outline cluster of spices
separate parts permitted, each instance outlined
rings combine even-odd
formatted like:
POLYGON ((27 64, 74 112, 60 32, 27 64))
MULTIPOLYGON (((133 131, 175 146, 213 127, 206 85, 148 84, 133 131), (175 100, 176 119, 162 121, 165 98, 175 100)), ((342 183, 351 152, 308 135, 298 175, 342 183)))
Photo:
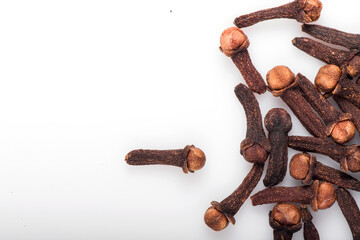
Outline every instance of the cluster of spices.
MULTIPOLYGON (((318 231, 312 221, 311 208, 314 212, 329 208, 337 202, 349 226, 354 239, 360 239, 360 211, 349 190, 360 191, 360 181, 346 173, 349 172, 360 172, 360 145, 343 145, 354 138, 356 130, 360 131, 360 40, 360 34, 352 34, 321 26, 307 24, 319 19, 323 4, 317 0, 296 0, 282 6, 255 12, 237 17, 234 22, 237 27, 231 27, 222 32, 220 39, 220 49, 226 56, 230 57, 248 85, 238 84, 234 90, 235 94, 245 111, 247 123, 246 138, 240 143, 240 152, 246 161, 252 164, 252 168, 237 189, 230 195, 220 202, 213 201, 203 217, 205 222, 212 230, 219 231, 227 227, 229 222, 235 225, 235 216, 245 201, 250 197, 253 206, 273 203, 277 204, 269 213, 269 224, 273 231, 274 239, 292 239, 292 235, 303 227, 304 239, 320 239, 318 231), (276 66, 267 73, 266 82, 253 64, 247 49, 250 43, 248 38, 240 28, 249 27, 262 21, 277 18, 290 18, 303 23, 302 30, 306 33, 327 43, 340 46, 348 50, 341 50, 309 38, 296 38, 291 42, 299 49, 327 64, 320 69, 313 83, 300 73, 295 75, 287 66, 276 66), (264 125, 268 132, 266 137, 259 105, 254 93, 263 94, 268 90, 274 97, 280 97, 312 136, 287 136, 292 128, 292 121, 288 112, 281 108, 271 109, 264 118, 264 125), (289 187, 276 186, 284 180, 288 167, 288 147, 300 151, 291 158, 289 165, 289 172, 294 179, 301 180, 301 185, 289 187), (339 169, 332 168, 317 161, 316 157, 308 152, 325 155, 339 163, 339 169), (266 170, 263 184, 266 188, 249 197, 266 170), (331 97, 335 100, 342 112, 338 110, 327 100, 331 97), (267 169, 263 167, 268 159, 267 169)), ((201 150, 189 145, 183 149, 162 151, 158 150, 135 150, 127 154, 125 160, 129 165, 163 164, 181 167, 185 173, 198 170, 205 165, 205 155, 201 150)))

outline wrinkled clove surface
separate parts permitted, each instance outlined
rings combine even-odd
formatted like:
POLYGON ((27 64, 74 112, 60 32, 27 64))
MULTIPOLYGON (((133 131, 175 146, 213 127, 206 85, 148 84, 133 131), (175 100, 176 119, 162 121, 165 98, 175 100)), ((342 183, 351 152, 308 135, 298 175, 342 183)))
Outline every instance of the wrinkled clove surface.
POLYGON ((352 114, 352 121, 360 133, 360 108, 357 107, 347 100, 342 98, 343 97, 335 96, 333 98, 340 108, 344 113, 348 113, 352 114))
POLYGON ((227 56, 231 58, 236 66, 239 70, 247 84, 250 89, 254 92, 261 94, 266 91, 266 85, 264 80, 261 75, 254 66, 251 60, 247 49, 250 43, 247 36, 245 35, 243 31, 236 27, 232 27, 223 31, 220 38, 220 50, 227 56))
POLYGON ((285 66, 276 66, 268 72, 266 77, 269 91, 275 96, 280 96, 281 98, 290 108, 310 134, 321 138, 326 137, 326 128, 322 121, 319 117, 314 111, 309 104, 302 94, 298 86, 299 80, 299 76, 295 76, 290 69, 285 66))
POLYGON ((183 169, 184 173, 192 172, 196 171, 200 169, 204 166, 206 161, 206 157, 204 153, 201 149, 197 148, 192 145, 187 145, 184 149, 168 150, 145 150, 141 149, 137 150, 133 150, 126 155, 125 160, 129 165, 170 165, 180 167, 183 169))
POLYGON ((241 104, 242 104, 245 111, 247 122, 247 127, 246 138, 242 141, 240 146, 241 150, 241 153, 244 157, 246 161, 253 163, 264 163, 268 157, 268 153, 269 153, 271 149, 271 145, 265 134, 262 123, 262 117, 259 106, 254 94, 250 90, 250 89, 243 84, 238 84, 234 90, 236 95, 241 104))
POLYGON ((303 230, 304 240, 318 240, 320 239, 319 234, 316 228, 312 222, 312 216, 306 205, 301 205, 300 209, 302 221, 304 226, 303 230))
POLYGON ((296 150, 310 152, 314 152, 322 154, 328 156, 332 159, 340 163, 341 170, 345 172, 349 171, 354 172, 360 172, 360 149, 358 145, 345 146, 337 144, 329 139, 324 139, 312 137, 300 136, 289 136, 288 142, 288 146, 296 150))
POLYGON ((237 17, 234 21, 234 23, 237 27, 242 28, 254 25, 255 24, 267 20, 281 18, 285 18, 294 19, 299 22, 303 23, 307 23, 315 21, 319 18, 322 8, 322 3, 317 0, 296 0, 289 3, 278 7, 262 10, 248 14, 237 17))
POLYGON ((303 31, 316 38, 329 43, 336 45, 342 46, 349 49, 360 49, 360 34, 356 34, 348 33, 331 28, 318 25, 303 24, 302 27, 302 31, 303 31))
POLYGON ((204 220, 206 224, 212 229, 216 231, 220 231, 225 228, 226 228, 229 222, 235 225, 235 220, 234 215, 238 212, 240 208, 251 193, 258 183, 261 177, 263 171, 264 165, 262 164, 253 164, 253 167, 240 185, 232 194, 219 203, 215 201, 211 202, 211 207, 207 209, 204 216, 204 220))
POLYGON ((293 202, 305 204, 310 204, 313 210, 316 211, 319 209, 325 209, 331 207, 335 200, 335 190, 332 184, 325 182, 320 183, 317 179, 311 186, 287 187, 271 187, 261 191, 250 197, 254 206, 265 204, 276 203, 293 202))
POLYGON ((303 180, 303 184, 309 184, 313 179, 317 179, 329 182, 341 187, 358 191, 360 191, 360 181, 349 175, 343 172, 325 165, 317 161, 316 157, 307 153, 298 153, 293 156, 290 162, 289 167, 290 175, 294 178, 299 180, 303 180))
POLYGON ((349 226, 352 233, 353 237, 354 240, 360 240, 360 211, 355 200, 350 193, 346 190, 342 188, 338 188, 336 191, 338 204, 349 226))
POLYGON ((287 145, 288 139, 288 132, 291 130, 292 126, 291 118, 287 111, 281 108, 274 108, 269 111, 265 117, 265 127, 269 132, 268 136, 272 147, 271 149, 269 161, 265 176, 263 182, 266 187, 274 186, 281 182, 284 178, 286 174, 288 158, 288 149, 287 145))
POLYGON ((292 204, 277 204, 269 214, 269 225, 274 229, 273 232, 274 240, 291 240, 293 234, 301 229, 302 225, 300 221, 301 219, 301 215, 300 211, 298 207, 292 204))

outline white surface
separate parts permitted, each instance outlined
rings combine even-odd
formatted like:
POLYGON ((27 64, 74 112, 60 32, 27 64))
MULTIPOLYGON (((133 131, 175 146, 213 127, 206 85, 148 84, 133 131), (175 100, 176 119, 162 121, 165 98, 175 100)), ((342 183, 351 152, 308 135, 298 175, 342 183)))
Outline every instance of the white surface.
MULTIPOLYGON (((0 6, 0 203, 0 240, 61 240, 170 239, 174 240, 229 239, 272 239, 272 231, 268 224, 268 212, 273 205, 253 207, 248 200, 235 217, 237 222, 221 232, 214 232, 203 223, 203 214, 213 200, 220 201, 230 194, 241 182, 251 167, 239 154, 240 141, 245 137, 246 125, 244 112, 233 92, 235 85, 244 81, 232 62, 218 50, 219 36, 224 29, 231 26, 235 16, 288 2, 279 0, 229 1, 144 1, 1 1, 0 6), (134 167, 125 165, 124 158, 128 151, 139 148, 161 149, 179 148, 192 143, 206 151, 207 162, 203 169, 193 174, 183 174, 181 168, 156 166, 134 167)), ((307 35, 300 31, 301 24, 291 20, 275 20, 258 24, 244 30, 251 42, 249 50, 254 64, 263 76, 275 65, 285 64, 296 73, 300 72, 312 79, 323 64, 293 47, 291 41, 294 37, 307 35)), ((319 24, 351 32, 359 32, 358 0, 335 1, 323 0, 324 5, 319 24)), ((351 233, 336 203, 331 209, 313 214, 315 223, 322 239, 351 239, 351 233)), ((278 99, 267 93, 258 97, 263 115, 273 107, 287 107, 278 99)), ((293 116, 293 129, 290 134, 303 135, 308 134, 293 116)), ((288 175, 282 185, 292 186, 301 184, 288 175)), ((326 164, 337 167, 336 163, 326 157, 318 157, 326 164)), ((254 192, 264 189, 262 180, 254 192)), ((293 239, 302 239, 302 229, 293 239)), ((358 200, 360 193, 352 192, 358 200)), ((295 152, 290 150, 289 157, 295 152)))

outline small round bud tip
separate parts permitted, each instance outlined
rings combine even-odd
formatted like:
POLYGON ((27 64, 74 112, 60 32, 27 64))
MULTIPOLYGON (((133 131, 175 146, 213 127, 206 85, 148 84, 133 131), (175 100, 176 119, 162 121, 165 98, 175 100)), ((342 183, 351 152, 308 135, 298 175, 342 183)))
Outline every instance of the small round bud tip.
POLYGON ((322 3, 318 0, 306 0, 303 6, 303 10, 306 15, 312 20, 310 21, 315 21, 319 19, 322 9, 322 3))
POLYGON ((227 227, 227 226, 229 222, 225 215, 214 207, 213 206, 209 208, 208 208, 204 216, 204 220, 207 226, 208 226, 215 231, 220 231, 227 227))
POLYGON ((289 114, 285 109, 279 108, 272 108, 266 115, 264 121, 265 126, 268 131, 272 131, 279 130, 283 131, 288 132, 291 130, 292 126, 291 116, 289 114))
POLYGON ((284 66, 276 66, 267 73, 266 78, 269 87, 273 90, 279 90, 283 89, 287 87, 293 83, 295 79, 295 76, 288 67, 284 66))
POLYGON ((237 50, 246 49, 249 45, 249 41, 247 37, 242 30, 236 27, 230 27, 222 32, 220 39, 220 50, 227 56, 231 57, 237 50))
POLYGON ((299 223, 301 218, 301 215, 300 211, 298 207, 292 204, 277 204, 274 208, 271 214, 272 218, 277 222, 282 225, 291 226, 299 223))
POLYGON ((348 155, 347 160, 348 170, 355 173, 360 171, 360 148, 358 147, 356 151, 349 156, 348 155))
POLYGON ((187 166, 189 170, 194 171, 200 170, 205 164, 206 160, 206 157, 204 153, 201 149, 195 147, 191 147, 193 148, 190 148, 187 158, 187 166))
POLYGON ((318 205, 318 209, 326 209, 331 207, 334 203, 336 199, 336 195, 334 186, 330 183, 326 182, 323 182, 319 184, 317 200, 318 205))
POLYGON ((338 66, 334 65, 326 65, 322 67, 319 70, 315 79, 315 85, 317 89, 324 93, 328 93, 333 91, 337 85, 342 74, 341 70, 338 66))
POLYGON ((250 162, 251 163, 263 163, 267 160, 268 156, 268 152, 262 147, 258 144, 255 144, 241 151, 241 153, 246 161, 250 162))
POLYGON ((298 153, 293 156, 290 162, 289 167, 290 175, 294 178, 298 180, 304 180, 307 176, 310 170, 310 157, 308 154, 302 153, 298 153))
POLYGON ((356 129, 352 121, 348 120, 344 121, 342 121, 336 124, 331 133, 331 138, 336 142, 340 144, 346 143, 347 142, 354 138, 356 131, 356 129))

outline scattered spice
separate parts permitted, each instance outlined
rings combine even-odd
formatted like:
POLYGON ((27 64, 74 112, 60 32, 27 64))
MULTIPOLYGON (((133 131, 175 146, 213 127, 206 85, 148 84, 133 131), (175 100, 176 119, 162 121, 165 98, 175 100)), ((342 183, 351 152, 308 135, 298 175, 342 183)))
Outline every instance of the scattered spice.
POLYGON ((355 200, 352 196, 347 190, 342 188, 338 188, 336 191, 338 204, 346 220, 347 221, 353 236, 353 240, 360 240, 360 211, 355 200))
POLYGON ((300 207, 301 217, 303 222, 304 228, 303 232, 304 238, 304 240, 319 240, 320 238, 318 232, 316 228, 312 222, 313 217, 312 216, 306 205, 303 205, 303 203, 300 207))
POLYGON ((317 137, 326 137, 326 129, 322 121, 319 117, 313 110, 302 94, 298 87, 299 81, 299 76, 295 76, 288 67, 284 66, 276 66, 268 72, 266 77, 268 85, 268 90, 276 97, 280 96, 283 101, 287 104, 300 121, 304 127, 308 130, 309 133, 317 137))
POLYGON ((125 160, 129 165, 158 165, 156 164, 165 165, 171 165, 183 168, 184 173, 192 172, 196 171, 200 169, 205 165, 206 159, 204 152, 200 149, 195 147, 192 145, 187 145, 184 149, 168 150, 145 150, 141 149, 137 150, 133 150, 126 155, 125 160))
POLYGON ((346 113, 350 113, 352 116, 352 121, 360 133, 360 108, 357 107, 347 100, 343 98, 338 96, 334 96, 333 98, 335 101, 339 106, 342 111, 346 113))
POLYGON ((309 184, 313 179, 317 179, 329 182, 341 187, 350 189, 360 191, 360 181, 347 174, 343 172, 325 165, 317 161, 316 157, 307 153, 298 153, 293 156, 290 162, 289 167, 290 175, 294 178, 299 180, 303 180, 303 184, 309 184))
POLYGON ((326 209, 332 206, 335 200, 335 190, 332 184, 325 182, 319 182, 319 180, 315 180, 311 186, 287 187, 273 187, 267 188, 257 193, 251 197, 252 202, 253 206, 272 203, 294 202, 299 203, 306 204, 310 204, 313 210, 316 211, 319 209, 326 209))
POLYGON ((273 209, 273 210, 269 212, 269 222, 270 226, 275 230, 273 230, 274 240, 291 240, 294 233, 300 230, 302 226, 301 219, 301 215, 300 211, 298 207, 292 204, 277 204, 273 209))
POLYGON ((270 157, 265 177, 263 182, 266 187, 274 186, 281 182, 284 178, 286 174, 288 158, 288 146, 287 148, 288 135, 287 133, 291 130, 292 126, 291 118, 287 111, 281 108, 274 108, 269 111, 265 117, 265 127, 269 132, 268 136, 272 146, 270 154, 270 157))
POLYGON ((345 172, 349 171, 354 172, 360 172, 360 147, 357 145, 345 146, 337 144, 329 139, 324 139, 312 137, 302 136, 289 136, 288 142, 288 146, 293 149, 301 151, 314 152, 322 154, 328 156, 334 160, 340 163, 341 170, 345 172))
POLYGON ((262 117, 259 106, 258 102, 253 94, 248 87, 243 84, 238 84, 234 90, 236 95, 241 104, 242 104, 245 111, 247 122, 247 128, 246 137, 241 143, 241 153, 244 157, 246 161, 253 163, 264 163, 268 157, 268 153, 269 153, 271 149, 271 145, 265 134, 262 123, 262 117))
POLYGON ((241 73, 249 88, 254 92, 261 94, 265 93, 266 89, 266 85, 261 75, 254 66, 251 60, 247 49, 250 43, 247 36, 245 35, 243 31, 236 27, 231 27, 223 31, 220 38, 220 49, 224 54, 232 59, 234 63, 241 73))
POLYGON ((303 23, 307 23, 315 21, 319 19, 322 8, 322 3, 317 0, 296 0, 289 3, 278 7, 262 10, 248 14, 237 17, 234 21, 234 23, 237 27, 242 28, 254 25, 255 24, 267 20, 279 18, 285 18, 294 19, 299 22, 303 23))
POLYGON ((252 168, 248 174, 244 179, 238 188, 229 196, 219 203, 215 201, 211 202, 211 207, 207 209, 204 216, 204 220, 207 225, 212 229, 216 231, 220 231, 225 228, 226 228, 229 222, 235 225, 235 220, 234 216, 239 210, 242 205, 249 196, 258 183, 261 177, 263 171, 264 165, 255 163, 252 168))

